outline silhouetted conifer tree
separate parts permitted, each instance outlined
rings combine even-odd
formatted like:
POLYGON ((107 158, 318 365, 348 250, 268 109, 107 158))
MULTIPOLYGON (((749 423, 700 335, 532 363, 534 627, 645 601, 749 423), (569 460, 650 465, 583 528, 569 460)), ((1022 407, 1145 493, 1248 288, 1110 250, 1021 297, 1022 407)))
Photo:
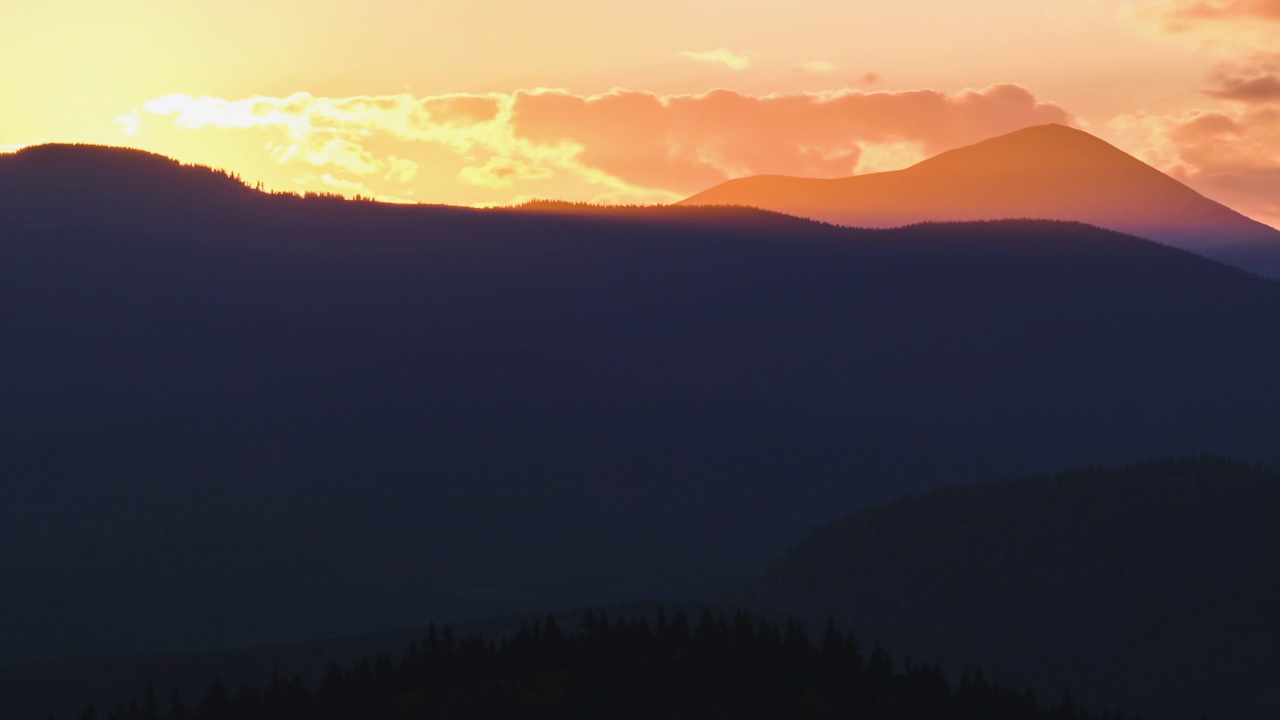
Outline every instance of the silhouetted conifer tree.
POLYGON ((189 715, 189 711, 182 698, 178 688, 175 685, 170 695, 169 702, 169 710, 166 717, 170 720, 185 720, 189 715))

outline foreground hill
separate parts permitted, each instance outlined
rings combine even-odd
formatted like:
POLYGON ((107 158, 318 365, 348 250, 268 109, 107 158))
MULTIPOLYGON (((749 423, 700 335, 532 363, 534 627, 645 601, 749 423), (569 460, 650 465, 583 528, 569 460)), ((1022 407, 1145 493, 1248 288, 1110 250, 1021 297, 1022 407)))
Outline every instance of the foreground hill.
MULTIPOLYGON (((759 176, 731 180, 681 201, 685 205, 743 205, 858 227, 896 227, 920 222, 1034 218, 1078 221, 1209 254, 1246 241, 1265 245, 1271 263, 1280 257, 1280 232, 1204 197, 1170 177, 1088 133, 1058 124, 1031 127, 944 153, 902 170, 831 179, 759 176)), ((1255 258, 1231 253, 1231 260, 1248 261, 1243 266, 1269 275, 1275 268, 1255 258)))
POLYGON ((1069 683, 1084 702, 1140 709, 1146 715, 1175 715, 1206 708, 1213 717, 1272 719, 1280 709, 1273 669, 1280 666, 1280 624, 1273 608, 1280 591, 1280 474, 1260 466, 1206 459, 1087 471, 972 487, 941 489, 866 509, 817 529, 772 570, 756 596, 760 609, 813 621, 830 616, 862 637, 874 638, 917 656, 964 668, 979 661, 991 676, 1049 691, 1069 683))
POLYGON ((857 231, 765 212, 718 208, 478 210, 397 206, 255 193, 223 174, 129 151, 51 146, 0 157, 0 333, 8 342, 0 363, 0 577, 4 577, 0 661, 57 655, 222 647, 378 630, 486 614, 696 593, 749 576, 769 555, 833 512, 929 486, 1092 464, 1208 451, 1278 462, 1280 427, 1280 286, 1182 251, 1072 223, 1016 222, 918 226, 892 231, 857 231))

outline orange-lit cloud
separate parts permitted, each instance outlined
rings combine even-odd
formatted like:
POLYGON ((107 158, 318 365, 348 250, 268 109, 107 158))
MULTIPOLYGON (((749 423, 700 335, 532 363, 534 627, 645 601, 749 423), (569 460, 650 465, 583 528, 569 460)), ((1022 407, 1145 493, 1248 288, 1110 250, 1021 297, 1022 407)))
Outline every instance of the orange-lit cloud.
POLYGON ((839 67, 833 63, 822 61, 811 61, 793 66, 794 69, 804 73, 815 74, 829 74, 835 72, 839 67))
POLYGON ((1210 95, 1217 98, 1242 102, 1257 103, 1273 102, 1280 101, 1280 77, 1274 74, 1266 74, 1244 78, 1240 77, 1230 78, 1224 78, 1219 86, 1205 91, 1210 95))
POLYGON ((732 70, 745 70, 751 66, 751 59, 748 55, 723 48, 700 52, 685 51, 679 52, 680 56, 700 62, 724 65, 732 70))
POLYGON ((361 194, 419 198, 428 201, 485 203, 528 196, 607 202, 669 202, 735 176, 769 173, 831 177, 903 167, 937 152, 1032 124, 1074 121, 1066 111, 1012 84, 950 94, 938 91, 870 92, 846 89, 825 92, 759 96, 721 90, 695 95, 666 95, 622 89, 586 96, 547 88, 481 95, 316 97, 303 93, 280 98, 256 97, 234 100, 174 95, 153 99, 118 121, 139 142, 157 127, 185 133, 252 133, 272 164, 300 168, 306 181, 340 189, 347 182, 361 194), (460 196, 431 196, 443 172, 460 196))
POLYGON ((1181 25, 1205 21, 1221 21, 1242 18, 1257 18, 1280 21, 1280 1, 1276 0, 1165 0, 1145 6, 1144 11, 1153 17, 1162 18, 1167 27, 1173 32, 1183 29, 1181 25))
POLYGON ((1117 139, 1149 162, 1213 198, 1272 225, 1280 226, 1280 0, 1158 0, 1125 10, 1130 19, 1161 36, 1185 43, 1216 58, 1208 85, 1202 88, 1209 107, 1187 107, 1176 113, 1160 114, 1132 113, 1115 118, 1108 124, 1117 139))
POLYGON ((1111 122, 1111 131, 1135 149, 1140 157, 1209 196, 1273 226, 1280 227, 1280 103, 1243 105, 1223 111, 1189 111, 1175 115, 1125 115, 1111 122))
POLYGON ((949 94, 931 90, 869 93, 856 90, 761 96, 719 90, 700 95, 660 96, 648 92, 619 90, 587 98, 566 93, 517 94, 513 122, 516 135, 536 143, 571 143, 582 147, 578 157, 585 164, 640 185, 692 192, 734 176, 767 173, 830 177, 855 173, 864 144, 911 143, 930 154, 1025 126, 1050 122, 1071 123, 1073 118, 1059 106, 1039 101, 1021 86, 997 84, 985 89, 949 94))
POLYGON ((1163 36, 1187 42, 1199 49, 1221 56, 1234 57, 1257 51, 1271 51, 1280 49, 1280 0, 1155 0, 1140 5, 1124 7, 1121 14, 1138 25, 1163 36))
POLYGON ((479 186, 494 188, 511 188, 517 180, 545 180, 554 176, 555 172, 552 168, 530 163, 524 160, 509 157, 493 156, 482 166, 475 166, 463 168, 458 175, 461 180, 479 186))
MULTIPOLYGON (((1280 52, 1275 53, 1252 53, 1238 60, 1219 63, 1213 77, 1213 84, 1205 89, 1205 93, 1214 98, 1248 104, 1276 102, 1280 100, 1280 52)), ((1276 32, 1280 32, 1279 24, 1276 32)))

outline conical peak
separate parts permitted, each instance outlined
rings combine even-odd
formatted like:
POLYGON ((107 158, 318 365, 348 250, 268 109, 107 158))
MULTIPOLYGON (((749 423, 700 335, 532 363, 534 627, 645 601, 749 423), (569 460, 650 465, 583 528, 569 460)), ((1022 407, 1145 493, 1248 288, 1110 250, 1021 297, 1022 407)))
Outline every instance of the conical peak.
POLYGON ((1146 166, 1137 159, 1108 143, 1082 130, 1055 123, 1029 127, 946 152, 920 163, 915 167, 924 170, 962 171, 968 173, 987 174, 1034 167, 1089 167, 1095 170, 1122 167, 1133 169, 1146 166))
POLYGON ((1030 126, 1001 135, 986 139, 968 147, 988 145, 1042 143, 1049 144, 1058 144, 1069 143, 1081 146, 1110 148, 1116 152, 1120 151, 1099 138, 1081 129, 1057 123, 1049 123, 1040 125, 1030 126))

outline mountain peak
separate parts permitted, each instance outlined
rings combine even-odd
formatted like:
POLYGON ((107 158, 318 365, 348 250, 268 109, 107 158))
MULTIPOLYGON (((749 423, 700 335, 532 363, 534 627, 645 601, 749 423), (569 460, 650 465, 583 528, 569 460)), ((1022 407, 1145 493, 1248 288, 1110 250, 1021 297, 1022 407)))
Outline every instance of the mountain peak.
POLYGON ((1057 123, 1047 123, 1023 128, 976 143, 967 147, 995 146, 1004 145, 1046 149, 1054 147, 1070 146, 1083 149, 1091 149, 1098 152, 1106 151, 1127 157, 1132 157, 1102 139, 1079 128, 1057 123))
POLYGON ((945 152, 912 167, 919 172, 940 170, 977 175, 1024 173, 1031 175, 1026 180, 1036 181, 1036 176, 1049 172, 1059 172, 1069 168, 1078 173, 1100 175, 1122 171, 1144 175, 1149 179, 1166 178, 1162 173, 1103 140, 1080 129, 1054 123, 1029 127, 945 152))
POLYGON ((1019 218, 1078 221, 1147 238, 1186 249, 1201 251, 1280 233, 1203 196, 1174 179, 1086 131, 1060 124, 1045 124, 1025 128, 942 153, 903 170, 831 179, 758 176, 732 180, 681 201, 685 204, 747 205, 839 224, 867 227, 892 227, 932 221, 962 221, 1019 218))

